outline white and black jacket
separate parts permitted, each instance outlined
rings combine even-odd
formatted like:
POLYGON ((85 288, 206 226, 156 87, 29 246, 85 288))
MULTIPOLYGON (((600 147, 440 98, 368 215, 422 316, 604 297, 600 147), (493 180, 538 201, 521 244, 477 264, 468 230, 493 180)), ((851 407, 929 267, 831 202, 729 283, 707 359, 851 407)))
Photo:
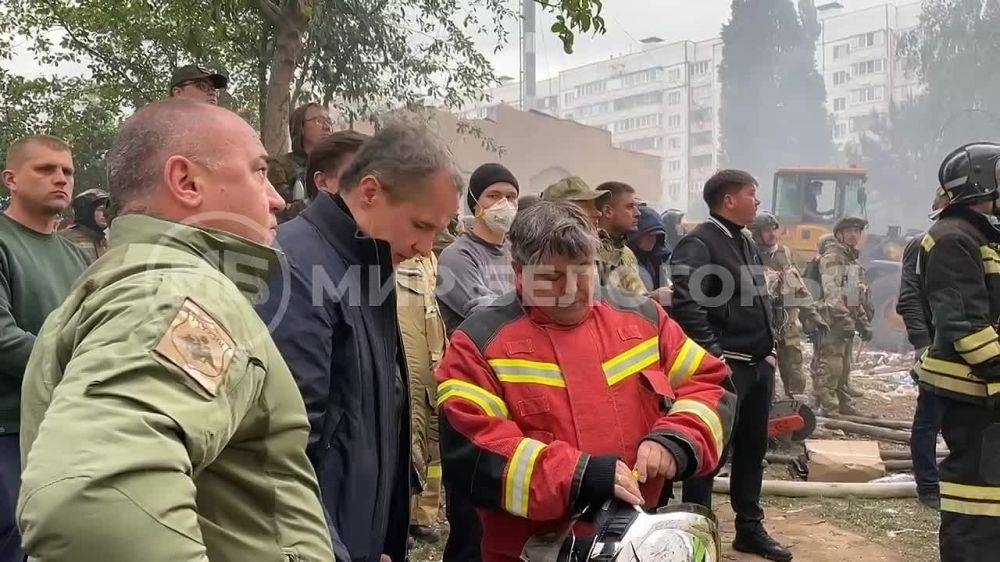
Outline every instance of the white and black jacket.
POLYGON ((771 310, 762 261, 749 232, 732 222, 713 214, 709 220, 699 225, 679 241, 671 257, 671 276, 674 286, 673 301, 670 314, 683 328, 688 335, 712 354, 731 360, 755 363, 774 353, 774 340, 771 310))

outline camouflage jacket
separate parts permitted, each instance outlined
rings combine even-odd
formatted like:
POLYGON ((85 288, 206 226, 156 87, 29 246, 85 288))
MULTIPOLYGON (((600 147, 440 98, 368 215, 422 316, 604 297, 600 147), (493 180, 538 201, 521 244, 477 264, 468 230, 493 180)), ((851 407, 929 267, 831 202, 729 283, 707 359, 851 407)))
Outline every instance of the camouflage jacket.
POLYGON ((779 245, 771 249, 758 245, 763 263, 766 268, 765 274, 769 293, 772 298, 774 326, 777 339, 783 339, 786 343, 795 344, 799 342, 803 330, 809 334, 825 323, 819 312, 819 306, 810 292, 801 274, 789 257, 790 253, 787 247, 779 245))
POLYGON ((870 316, 872 309, 865 268, 859 263, 859 251, 835 240, 827 243, 819 262, 819 269, 822 280, 823 292, 822 309, 827 322, 834 333, 849 334, 870 328, 870 316))
POLYGON ((616 240, 604 230, 600 230, 599 235, 601 242, 598 260, 598 270, 601 286, 613 286, 628 294, 644 295, 647 291, 640 274, 638 261, 631 249, 626 246, 624 240, 616 240))

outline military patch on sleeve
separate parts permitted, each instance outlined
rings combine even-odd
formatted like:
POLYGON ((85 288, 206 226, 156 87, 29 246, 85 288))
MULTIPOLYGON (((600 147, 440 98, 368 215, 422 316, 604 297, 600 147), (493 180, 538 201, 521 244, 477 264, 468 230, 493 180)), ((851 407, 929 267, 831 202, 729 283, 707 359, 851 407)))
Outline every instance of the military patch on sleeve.
POLYGON ((216 396, 235 354, 235 344, 227 332, 199 306, 190 299, 186 299, 154 350, 179 368, 212 396, 216 396))

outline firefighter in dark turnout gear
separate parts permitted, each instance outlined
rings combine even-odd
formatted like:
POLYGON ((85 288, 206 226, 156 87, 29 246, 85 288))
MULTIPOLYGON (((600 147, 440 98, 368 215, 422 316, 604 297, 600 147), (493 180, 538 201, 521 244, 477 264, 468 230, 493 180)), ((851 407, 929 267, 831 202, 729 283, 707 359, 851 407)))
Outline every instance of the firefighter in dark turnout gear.
POLYGON ((74 213, 74 226, 60 232, 62 236, 73 242, 86 256, 89 262, 93 262, 107 251, 108 243, 106 232, 108 224, 106 216, 106 208, 109 197, 107 193, 99 189, 93 189, 82 192, 75 197, 72 205, 74 213))
POLYGON ((921 387, 938 395, 943 410, 942 431, 950 452, 940 467, 941 528, 939 533, 941 558, 944 562, 991 560, 1000 548, 1000 409, 1000 347, 996 325, 1000 310, 1000 231, 995 211, 1000 160, 1000 144, 977 143, 963 146, 946 157, 939 171, 940 193, 950 201, 922 241, 917 263, 921 300, 928 323, 930 346, 913 368, 921 387))

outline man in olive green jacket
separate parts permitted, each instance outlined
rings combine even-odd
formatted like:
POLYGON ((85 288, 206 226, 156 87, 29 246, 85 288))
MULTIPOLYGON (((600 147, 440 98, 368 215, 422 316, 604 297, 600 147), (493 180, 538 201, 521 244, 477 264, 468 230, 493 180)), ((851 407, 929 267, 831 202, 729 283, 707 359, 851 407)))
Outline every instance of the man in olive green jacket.
POLYGON ((42 328, 28 365, 22 392, 22 486, 17 517, 28 555, 47 562, 246 562, 328 562, 334 559, 314 473, 304 451, 309 428, 299 391, 250 300, 280 260, 270 245, 282 200, 266 179, 265 152, 252 128, 231 112, 206 104, 171 99, 142 109, 124 125, 108 155, 111 205, 121 216, 112 223, 112 249, 92 266, 42 328))

